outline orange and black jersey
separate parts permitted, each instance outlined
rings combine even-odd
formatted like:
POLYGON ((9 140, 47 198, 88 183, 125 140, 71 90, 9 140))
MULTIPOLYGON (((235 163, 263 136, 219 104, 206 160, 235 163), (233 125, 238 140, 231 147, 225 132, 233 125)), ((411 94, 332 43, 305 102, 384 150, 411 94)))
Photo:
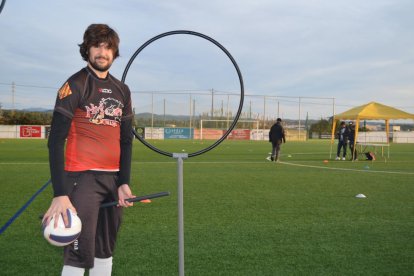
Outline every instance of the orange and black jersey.
POLYGON ((49 141, 49 152, 53 185, 56 196, 66 194, 63 182, 63 171, 75 172, 90 170, 120 172, 119 184, 129 183, 130 166, 132 143, 132 135, 131 131, 133 114, 131 104, 131 94, 127 86, 109 74, 105 79, 100 79, 90 68, 86 67, 70 77, 59 91, 57 96, 49 141), (67 138, 65 159, 63 157, 63 151, 65 140, 67 138), (65 164, 63 170, 63 158, 65 164))

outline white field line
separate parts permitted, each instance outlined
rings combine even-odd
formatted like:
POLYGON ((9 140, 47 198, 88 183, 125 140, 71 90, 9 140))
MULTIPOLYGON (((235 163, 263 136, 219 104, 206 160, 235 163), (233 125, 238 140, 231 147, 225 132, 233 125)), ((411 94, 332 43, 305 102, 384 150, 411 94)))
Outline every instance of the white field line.
MULTIPOLYGON (((348 171, 370 173, 378 173, 391 174, 410 175, 414 175, 414 172, 404 172, 390 171, 386 171, 367 169, 360 169, 340 168, 320 166, 312 165, 299 164, 288 162, 284 162, 282 161, 276 164, 281 164, 293 166, 302 167, 321 169, 341 171, 348 171)), ((186 165, 197 164, 251 164, 264 163, 264 162, 260 161, 236 161, 238 162, 230 161, 201 161, 189 162, 185 162, 186 165)), ((27 162, 0 162, 0 165, 48 165, 48 162, 42 162, 38 163, 32 162, 33 163, 27 162)), ((131 163, 140 164, 176 164, 176 161, 152 161, 148 162, 142 161, 134 161, 131 163)), ((270 162, 265 162, 266 164, 270 162)))
MULTIPOLYGON (((263 163, 263 161, 193 161, 191 162, 187 161, 184 163, 195 164, 215 164, 213 163, 220 164, 232 164, 230 163, 239 164, 250 164, 263 163)), ((50 163, 46 162, 0 162, 0 165, 47 165, 50 163)), ((139 163, 146 164, 161 164, 176 163, 176 161, 132 161, 132 163, 139 164, 139 163)), ((389 163, 411 163, 411 161, 386 161, 389 163)), ((301 160, 300 162, 304 163, 307 162, 314 162, 316 161, 308 160, 301 160)), ((384 163, 384 161, 378 160, 376 160, 375 163, 380 163, 378 162, 384 163)), ((335 162, 339 162, 341 161, 337 161, 331 160, 330 161, 335 162)), ((360 162, 367 161, 365 160, 364 160, 360 162)))
POLYGON ((292 166, 305 167, 310 168, 325 169, 330 170, 349 171, 357 172, 374 173, 378 173, 393 174, 410 175, 414 175, 414 172, 406 172, 386 171, 376 170, 366 169, 362 170, 362 169, 339 168, 327 167, 311 165, 298 164, 287 162, 280 162, 278 163, 292 166))
POLYGON ((47 165, 50 163, 46 162, 0 162, 0 165, 47 165))
MULTIPOLYGON (((351 171, 355 172, 374 173, 396 174, 405 175, 414 175, 414 172, 402 172, 390 171, 386 171, 367 169, 360 169, 340 168, 328 167, 312 165, 298 164, 287 162, 282 162, 276 163, 279 164, 289 165, 293 166, 304 167, 320 169, 334 170, 341 171, 351 171)), ((238 162, 230 161, 210 161, 188 162, 189 161, 185 162, 186 165, 197 164, 252 164, 263 163, 263 162, 247 161, 236 161, 238 162)), ((147 164, 149 163, 158 164, 165 163, 163 164, 170 163, 177 163, 175 162, 132 162, 135 163, 139 163, 147 164)), ((266 163, 271 163, 269 162, 265 162, 266 163)))

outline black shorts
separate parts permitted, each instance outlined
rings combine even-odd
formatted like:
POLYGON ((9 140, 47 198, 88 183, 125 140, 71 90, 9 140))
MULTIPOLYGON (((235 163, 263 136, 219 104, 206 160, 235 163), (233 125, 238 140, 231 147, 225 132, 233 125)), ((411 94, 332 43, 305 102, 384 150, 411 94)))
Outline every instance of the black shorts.
POLYGON ((64 264, 82 268, 92 268, 94 265, 94 258, 110 258, 113 254, 117 233, 121 224, 122 208, 118 207, 114 207, 100 208, 101 203, 114 201, 118 199, 116 182, 118 177, 117 173, 92 171, 85 172, 67 172, 65 185, 69 185, 72 189, 69 195, 70 200, 76 209, 79 217, 82 223, 82 230, 78 239, 73 243, 64 247, 64 264))

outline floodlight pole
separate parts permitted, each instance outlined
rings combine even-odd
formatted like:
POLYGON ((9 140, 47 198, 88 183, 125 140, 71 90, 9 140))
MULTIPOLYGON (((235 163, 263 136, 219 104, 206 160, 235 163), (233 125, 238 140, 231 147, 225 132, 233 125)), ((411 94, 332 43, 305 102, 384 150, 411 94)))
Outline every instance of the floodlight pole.
POLYGON ((178 244, 179 266, 179 276, 184 276, 184 219, 184 206, 183 201, 184 203, 183 194, 183 160, 188 158, 188 153, 173 153, 173 158, 177 160, 177 170, 178 180, 177 191, 178 213, 178 244))

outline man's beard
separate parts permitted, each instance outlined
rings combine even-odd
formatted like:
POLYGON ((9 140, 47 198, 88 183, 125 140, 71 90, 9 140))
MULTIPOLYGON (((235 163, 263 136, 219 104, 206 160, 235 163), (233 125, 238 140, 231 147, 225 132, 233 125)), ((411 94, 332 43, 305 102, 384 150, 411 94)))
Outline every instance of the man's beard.
POLYGON ((95 60, 91 60, 90 58, 89 61, 89 62, 92 67, 93 68, 98 71, 100 72, 104 72, 108 71, 112 64, 112 62, 108 62, 106 66, 99 65, 96 61, 95 62, 96 58, 95 57, 95 60))

